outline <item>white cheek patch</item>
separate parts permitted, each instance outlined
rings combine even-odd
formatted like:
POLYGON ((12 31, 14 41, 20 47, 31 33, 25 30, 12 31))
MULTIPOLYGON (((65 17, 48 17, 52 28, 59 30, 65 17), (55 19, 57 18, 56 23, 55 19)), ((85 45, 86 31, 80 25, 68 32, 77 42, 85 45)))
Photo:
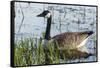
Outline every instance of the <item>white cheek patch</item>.
POLYGON ((51 14, 52 13, 48 13, 46 16, 45 14, 45 18, 50 18, 51 14))
POLYGON ((79 48, 85 45, 89 37, 88 37, 78 45, 77 48, 79 48))

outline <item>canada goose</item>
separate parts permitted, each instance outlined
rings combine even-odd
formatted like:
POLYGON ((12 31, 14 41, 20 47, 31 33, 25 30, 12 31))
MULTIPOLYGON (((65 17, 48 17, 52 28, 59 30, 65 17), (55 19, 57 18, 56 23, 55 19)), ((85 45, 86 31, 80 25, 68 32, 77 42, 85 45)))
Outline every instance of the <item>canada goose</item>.
MULTIPOLYGON (((40 14, 36 16, 38 17, 42 17, 47 18, 47 24, 45 38, 44 37, 45 41, 44 40, 45 44, 49 42, 49 41, 56 42, 57 42, 59 46, 59 50, 63 50, 61 51, 66 50, 73 50, 77 52, 72 55, 80 53, 82 53, 80 54, 84 53, 85 55, 89 55, 88 51, 86 49, 83 45, 85 45, 86 41, 88 40, 89 36, 93 34, 93 31, 89 31, 79 32, 67 32, 59 34, 51 38, 50 33, 51 26, 52 20, 52 13, 50 11, 46 10, 44 11, 40 14)), ((84 56, 82 55, 79 57, 84 56)))

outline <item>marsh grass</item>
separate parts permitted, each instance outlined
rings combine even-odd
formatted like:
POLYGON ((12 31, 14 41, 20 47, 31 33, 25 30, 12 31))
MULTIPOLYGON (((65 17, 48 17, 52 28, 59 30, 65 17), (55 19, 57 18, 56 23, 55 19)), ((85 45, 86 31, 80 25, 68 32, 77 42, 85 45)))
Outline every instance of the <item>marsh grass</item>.
POLYGON ((35 65, 41 65, 45 64, 43 65, 48 64, 59 64, 60 62, 60 53, 57 47, 55 49, 54 45, 56 45, 52 43, 48 44, 48 47, 46 48, 44 48, 42 44, 42 40, 39 40, 37 45, 36 43, 35 45, 35 41, 31 38, 25 38, 27 39, 23 39, 18 42, 16 42, 14 46, 15 46, 14 51, 14 62, 15 66, 20 66, 35 65))

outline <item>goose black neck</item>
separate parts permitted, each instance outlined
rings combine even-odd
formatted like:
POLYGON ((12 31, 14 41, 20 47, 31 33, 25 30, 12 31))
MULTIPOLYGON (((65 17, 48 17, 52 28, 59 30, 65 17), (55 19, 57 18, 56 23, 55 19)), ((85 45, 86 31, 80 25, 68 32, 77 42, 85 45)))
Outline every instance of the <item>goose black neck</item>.
POLYGON ((50 39, 50 33, 51 25, 52 17, 50 16, 51 17, 47 19, 47 25, 46 30, 45 39, 48 40, 50 39))

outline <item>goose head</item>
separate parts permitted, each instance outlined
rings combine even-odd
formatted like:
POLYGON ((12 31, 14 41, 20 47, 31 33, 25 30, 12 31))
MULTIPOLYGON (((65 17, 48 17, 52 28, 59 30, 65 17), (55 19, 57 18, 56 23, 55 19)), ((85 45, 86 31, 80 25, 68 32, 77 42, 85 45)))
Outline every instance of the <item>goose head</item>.
POLYGON ((51 12, 47 10, 44 11, 38 15, 36 16, 39 17, 50 18, 51 16, 51 12))

